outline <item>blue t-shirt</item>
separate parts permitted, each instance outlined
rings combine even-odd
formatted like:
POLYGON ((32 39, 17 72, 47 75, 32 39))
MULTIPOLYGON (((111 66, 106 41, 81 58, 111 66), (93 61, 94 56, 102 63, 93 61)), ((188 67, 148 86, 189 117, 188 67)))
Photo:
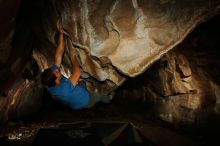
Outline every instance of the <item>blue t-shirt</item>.
MULTIPOLYGON (((89 101, 89 94, 87 90, 78 85, 74 86, 70 80, 63 76, 62 76, 60 84, 49 88, 49 92, 58 100, 69 106, 74 109, 81 109, 87 106, 89 101)), ((52 70, 59 69, 57 66, 53 65, 51 68, 52 70)))

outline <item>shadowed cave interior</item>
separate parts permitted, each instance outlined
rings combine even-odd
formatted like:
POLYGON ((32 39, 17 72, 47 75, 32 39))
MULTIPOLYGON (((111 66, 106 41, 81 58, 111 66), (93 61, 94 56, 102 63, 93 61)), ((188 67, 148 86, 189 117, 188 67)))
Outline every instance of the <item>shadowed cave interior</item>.
MULTIPOLYGON (((129 78, 116 90, 116 94, 111 103, 106 105, 99 102, 95 107, 78 111, 74 111, 52 99, 44 89, 41 108, 36 112, 31 115, 16 118, 3 125, 0 130, 1 135, 0 140, 0 144, 7 145, 31 145, 35 136, 37 131, 41 128, 55 127, 62 123, 75 123, 81 121, 87 122, 102 121, 117 121, 130 122, 138 126, 148 127, 146 134, 152 145, 202 145, 211 145, 215 143, 219 143, 217 134, 220 129, 219 123, 220 119, 219 115, 220 109, 219 100, 215 95, 211 96, 213 91, 211 87, 216 87, 214 92, 220 92, 217 87, 220 83, 219 71, 220 63, 219 57, 220 55, 220 36, 220 16, 216 16, 201 24, 192 32, 178 45, 173 49, 167 53, 159 60, 154 63, 142 74, 134 78, 129 78), (187 106, 174 104, 172 107, 166 107, 163 103, 175 102, 173 98, 177 98, 192 95, 196 95, 199 91, 193 88, 186 92, 182 92, 182 90, 172 89, 163 90, 165 85, 175 79, 175 72, 179 73, 181 79, 187 79, 192 75, 194 80, 192 82, 198 85, 199 89, 203 90, 201 102, 198 109, 193 107, 197 105, 187 106), (175 115, 175 111, 180 112, 180 118, 178 114, 175 115), (184 65, 182 66, 175 65, 179 63, 184 65), (192 117, 188 116, 192 113, 192 117), (169 112, 170 109, 174 112, 169 112)), ((23 73, 24 79, 29 77, 28 71, 23 73)), ((180 85, 177 83, 173 83, 173 87, 180 85)), ((38 70, 34 61, 35 66, 34 69, 38 70)), ((183 102, 185 101, 179 101, 176 102, 183 102)))

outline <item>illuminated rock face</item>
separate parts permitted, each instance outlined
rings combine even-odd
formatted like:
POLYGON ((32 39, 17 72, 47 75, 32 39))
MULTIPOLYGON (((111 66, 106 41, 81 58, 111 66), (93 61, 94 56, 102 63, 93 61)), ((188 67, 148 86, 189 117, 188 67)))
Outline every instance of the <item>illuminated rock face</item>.
MULTIPOLYGON (((1 54, 1 64, 7 64, 7 69, 2 69, 1 74, 5 75, 9 72, 15 79, 20 77, 19 73, 23 72, 26 61, 33 50, 33 57, 37 63, 41 71, 51 65, 53 61, 54 51, 56 45, 55 40, 56 36, 55 23, 61 17, 63 26, 68 35, 65 39, 66 43, 62 69, 65 76, 69 76, 71 65, 68 56, 69 49, 76 49, 78 53, 78 58, 80 62, 82 70, 82 74, 81 78, 87 81, 87 88, 92 91, 96 89, 100 91, 111 92, 121 85, 129 77, 135 77, 145 72, 151 64, 160 58, 179 43, 200 23, 207 20, 220 12, 220 4, 218 0, 206 1, 208 0, 195 0, 193 1, 183 0, 86 0, 46 1, 40 0, 28 5, 23 4, 20 13, 15 32, 11 26, 11 31, 0 40, 3 44, 0 49, 7 55, 5 56, 1 54), (91 82, 96 82, 96 86, 92 86, 91 82), (14 45, 11 45, 12 39, 14 45)), ((183 61, 184 56, 180 56, 179 69, 184 71, 182 73, 189 81, 188 77, 193 73, 188 68, 183 61)), ((190 85, 181 85, 175 87, 175 91, 186 91, 191 88, 190 85)), ((15 97, 9 93, 7 98, 17 100, 22 100, 20 94, 15 97)), ((171 93, 171 89, 168 85, 165 89, 167 95, 171 93)), ((169 77, 165 75, 162 79, 166 80, 169 77)), ((15 14, 9 21, 15 20, 15 14)), ((21 87, 16 86, 13 90, 17 90, 21 87)), ((3 88, 11 88, 3 84, 3 88)), ((4 84, 9 82, 4 79, 4 84)), ((39 83, 35 82, 33 87, 39 83)), ((10 101, 6 106, 10 106, 10 101)), ((14 8, 11 2, 11 8, 14 8)), ((177 76, 176 80, 180 79, 177 76)), ((1 110, 6 115, 8 114, 1 110)), ((172 60, 172 54, 170 59, 172 60)))
POLYGON ((220 82, 219 78, 220 74, 219 70, 220 66, 219 55, 220 57, 219 44, 219 35, 220 31, 218 28, 220 24, 220 17, 218 16, 201 25, 196 29, 179 45, 167 53, 159 60, 150 67, 146 72, 134 79, 126 81, 120 88, 116 97, 120 101, 127 102, 131 101, 134 103, 145 103, 147 109, 147 105, 154 105, 152 112, 163 120, 173 123, 194 123, 199 124, 204 123, 219 116, 220 112, 220 82))
MULTIPOLYGON (((219 12, 219 3, 216 1, 210 1, 208 2, 204 0, 192 1, 162 0, 158 1, 140 0, 122 0, 94 1, 90 0, 78 1, 72 1, 70 0, 57 5, 57 10, 62 18, 63 26, 70 34, 70 39, 66 39, 76 46, 84 75, 81 77, 87 80, 92 77, 98 81, 102 81, 102 90, 107 91, 115 88, 123 83, 126 79, 124 75, 131 77, 134 77, 144 72, 153 62, 157 60, 165 53, 171 49, 185 38, 187 34, 191 32, 197 25, 213 16, 219 12)), ((52 63, 47 59, 43 66, 36 54, 36 59, 42 69, 43 69, 52 63)), ((46 34, 48 34, 47 39, 54 43, 54 33, 49 29, 46 34)), ((66 69, 70 66, 67 56, 64 60, 64 68, 66 69)), ((48 51, 54 48, 43 48, 48 51)), ((73 47, 67 46, 67 51, 73 47)), ((42 53, 42 55, 47 55, 49 54, 42 53)), ((66 71, 66 75, 69 76, 69 75, 66 71)))
MULTIPOLYGON (((144 72, 153 62, 157 60, 165 53, 171 49, 185 38, 185 36, 193 30, 198 24, 219 12, 219 4, 215 1, 209 2, 205 1, 179 1, 171 0, 166 1, 128 0, 89 1, 83 0, 85 1, 68 1, 57 4, 57 10, 62 18, 63 26, 70 34, 70 39, 67 39, 67 55, 69 49, 74 49, 71 44, 75 45, 79 55, 79 59, 81 63, 82 70, 84 73, 83 77, 86 81, 91 77, 96 80, 102 82, 98 88, 106 92, 119 86, 126 80, 125 76, 134 77, 144 72)), ((45 59, 44 61, 39 59, 38 55, 46 55, 43 51, 36 50, 37 52, 35 58, 41 67, 42 70, 50 65, 52 60, 45 59), (39 62, 45 62, 43 64, 39 62)), ((47 31, 49 41, 54 42, 54 33, 49 30, 47 31)), ((64 66, 65 70, 70 68, 71 66, 68 62, 68 56, 64 60, 64 66)), ((47 48, 47 56, 48 56, 49 52, 53 52, 54 48, 47 48)), ((63 70, 68 77, 69 73, 63 70)))

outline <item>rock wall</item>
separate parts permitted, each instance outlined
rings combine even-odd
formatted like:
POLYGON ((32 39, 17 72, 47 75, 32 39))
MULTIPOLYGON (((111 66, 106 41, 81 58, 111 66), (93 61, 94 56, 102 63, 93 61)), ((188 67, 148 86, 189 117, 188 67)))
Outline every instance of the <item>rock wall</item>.
MULTIPOLYGON (((3 115, 1 119, 7 119, 5 115, 9 115, 9 111, 13 112, 17 110, 16 106, 10 106, 14 103, 24 102, 23 98, 27 97, 28 93, 25 91, 18 95, 16 91, 20 90, 20 85, 28 81, 28 84, 34 84, 30 87, 38 86, 41 83, 37 82, 39 73, 34 76, 30 79, 21 75, 26 74, 25 68, 28 61, 34 59, 37 63, 39 68, 39 72, 51 65, 56 45, 55 41, 57 36, 55 26, 57 19, 61 19, 64 28, 68 35, 65 38, 65 52, 63 60, 62 72, 65 76, 69 76, 71 67, 68 55, 69 49, 76 49, 81 66, 82 72, 81 79, 86 81, 88 89, 92 91, 96 90, 104 92, 114 92, 128 77, 135 77, 145 72, 151 64, 159 59, 166 53, 178 44, 199 24, 211 18, 220 12, 220 4, 218 0, 197 0, 193 1, 187 0, 161 0, 157 1, 153 0, 67 0, 63 1, 59 0, 37 0, 33 1, 25 0, 21 2, 17 0, 16 2, 8 1, 1 1, 2 7, 9 4, 6 12, 9 12, 9 8, 14 10, 13 15, 9 16, 0 14, 6 17, 5 21, 1 21, 2 28, 10 28, 10 31, 1 31, 1 46, 0 74, 1 104, 0 115, 3 115), (13 25, 10 27, 6 27, 11 21, 13 25), (4 110, 4 106, 12 110, 4 110), (21 9, 16 13, 18 8, 21 9)), ((167 85, 161 94, 169 95, 173 95, 173 92, 179 93, 186 92, 194 92, 194 88, 189 85, 197 81, 191 78, 192 70, 188 69, 189 65, 185 66, 184 55, 179 55, 180 59, 177 63, 173 54, 168 56, 172 63, 168 64, 171 70, 176 68, 175 63, 180 64, 178 70, 182 71, 181 76, 174 74, 175 82, 179 81, 183 77, 185 81, 181 81, 181 84, 167 85)), ((161 87, 168 80, 173 72, 161 71, 161 87)), ((32 75, 32 69, 26 72, 32 75)), ((27 99, 32 102, 31 98, 27 99)), ((26 85, 24 89, 28 89, 26 85)))
POLYGON ((152 111, 156 116, 171 123, 188 123, 203 124, 212 119, 214 115, 217 118, 220 114, 219 110, 220 84, 219 76, 220 74, 219 70, 220 64, 219 57, 220 53, 219 48, 219 42, 220 40, 218 36, 220 32, 218 28, 220 23, 220 17, 218 16, 207 22, 201 25, 188 36, 182 43, 166 54, 158 61, 154 64, 143 74, 136 78, 126 82, 122 86, 118 91, 118 95, 115 97, 119 100, 131 102, 146 102, 146 107, 151 104, 152 111))
MULTIPOLYGON (((66 40, 68 44, 73 44, 78 53, 84 75, 81 77, 88 81, 91 77, 103 85, 100 88, 106 92, 122 84, 126 78, 125 76, 134 77, 144 72, 153 62, 157 60, 165 53, 171 49, 185 38, 187 34, 193 30, 198 24, 213 16, 219 12, 219 5, 218 1, 184 1, 186 2, 171 0, 166 1, 120 0, 96 1, 83 0, 85 1, 73 1, 69 0, 58 5, 56 9, 62 20, 64 28, 69 34, 66 40)), ((66 71, 70 66, 68 59, 68 55, 64 57, 63 71, 68 77, 70 72, 66 71)), ((54 42, 54 36, 50 29, 46 31, 47 37, 50 42, 54 42)), ((44 65, 38 65, 43 69, 51 64, 51 60, 45 59, 44 65)), ((49 52, 55 48, 44 48, 44 51, 49 52)), ((75 49, 68 45, 65 52, 68 53, 68 49, 75 49)), ((39 64, 42 62, 36 55, 36 59, 39 64)), ((44 56, 49 55, 36 50, 44 56)))

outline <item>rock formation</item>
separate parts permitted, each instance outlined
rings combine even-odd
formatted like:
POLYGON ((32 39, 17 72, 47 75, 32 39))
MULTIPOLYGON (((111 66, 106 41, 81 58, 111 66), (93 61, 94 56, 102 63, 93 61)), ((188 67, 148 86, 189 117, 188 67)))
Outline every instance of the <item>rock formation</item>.
POLYGON ((219 115, 220 82, 219 77, 220 73, 219 71, 220 63, 218 58, 220 54, 219 47, 219 41, 218 36, 220 32, 218 28, 220 22, 219 15, 208 22, 202 24, 187 37, 182 43, 166 54, 149 68, 145 73, 133 79, 129 79, 119 88, 117 98, 123 101, 129 100, 137 103, 140 102, 145 102, 147 107, 149 103, 153 104, 153 113, 157 116, 166 121, 173 123, 193 123, 200 124, 212 119, 214 115, 216 119, 219 115))
MULTIPOLYGON (((67 33, 65 40, 66 42, 62 70, 65 76, 69 77, 71 65, 67 54, 70 49, 76 49, 78 53, 78 58, 81 64, 82 74, 81 78, 86 81, 88 89, 92 91, 96 90, 104 92, 114 92, 128 77, 135 77, 143 73, 156 61, 182 41, 197 25, 211 18, 220 12, 220 2, 217 0, 198 0, 192 1, 184 0, 161 0, 157 1, 153 0, 64 0, 47 1, 39 0, 31 1, 25 0, 21 3, 18 1, 1 1, 1 7, 8 6, 1 10, 9 14, 9 7, 15 11, 9 15, 4 15, 6 19, 0 23, 5 30, 1 32, 1 58, 0 62, 1 68, 0 72, 1 76, 1 97, 1 103, 0 114, 3 119, 7 120, 7 115, 14 113, 17 109, 17 103, 23 102, 24 98, 28 97, 33 90, 40 94, 41 90, 38 80, 40 72, 52 64, 54 51, 56 44, 56 31, 55 26, 57 19, 61 19, 64 28, 67 33), (37 63, 37 67, 27 65, 28 60, 37 63), (94 82, 96 86, 93 86, 94 82)), ((166 96, 171 96, 175 93, 195 93, 195 88, 199 89, 200 84, 193 78, 193 72, 189 67, 190 65, 184 55, 180 54, 171 53, 165 56, 164 63, 169 69, 160 71, 161 87, 162 94, 166 96), (169 85, 164 85, 163 82, 170 83, 169 85), (174 78, 171 82, 170 75, 174 78), (178 73, 172 72, 175 69, 178 73)), ((186 100, 191 99, 192 102, 184 102, 191 108, 198 108, 192 104, 200 97, 186 98, 180 98, 186 100)), ((38 97, 38 94, 33 95, 38 97)))

